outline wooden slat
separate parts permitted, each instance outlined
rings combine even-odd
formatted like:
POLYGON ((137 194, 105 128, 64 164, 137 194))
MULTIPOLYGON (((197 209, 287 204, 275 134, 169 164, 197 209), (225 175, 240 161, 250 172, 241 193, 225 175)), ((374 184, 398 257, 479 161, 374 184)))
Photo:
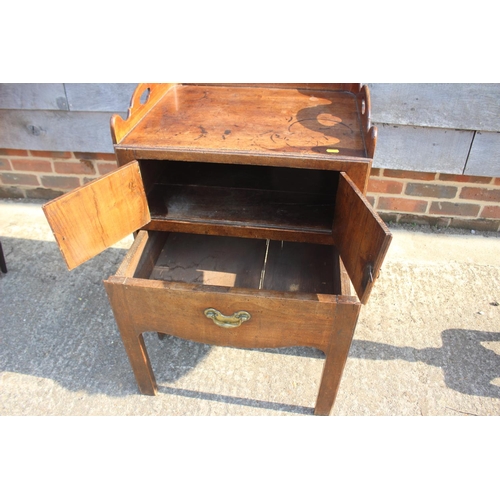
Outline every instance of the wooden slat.
POLYGON ((299 241, 320 244, 325 244, 329 245, 333 244, 333 238, 331 230, 323 232, 315 232, 286 228, 274 228, 258 227, 247 225, 234 225, 214 224, 210 221, 200 222, 171 221, 154 219, 144 227, 145 230, 160 231, 181 232, 193 234, 201 234, 236 237, 293 241, 299 241))
POLYGON ((5 148, 50 151, 68 151, 113 153, 113 145, 109 131, 109 124, 112 114, 105 112, 79 112, 24 110, 0 110, 0 147, 5 148))
POLYGON ((35 110, 68 110, 68 104, 65 93, 64 84, 60 83, 41 84, 37 83, 0 83, 0 109, 35 110))
POLYGON ((377 148, 374 160, 373 167, 403 170, 451 173, 459 174, 463 172, 473 137, 473 132, 469 131, 449 130, 434 128, 413 127, 409 126, 379 125, 377 148))
POLYGON ((494 177, 500 177, 500 134, 493 132, 479 132, 475 134, 464 174, 472 175, 494 177))
POLYGON ((71 270, 150 222, 150 217, 138 163, 132 162, 126 166, 45 204, 43 209, 68 267, 71 270))
POLYGON ((131 96, 138 85, 135 83, 66 83, 65 86, 70 111, 98 111, 126 113, 128 109, 131 96))
POLYGON ((387 227, 346 174, 341 173, 338 191, 334 220, 333 232, 335 243, 339 249, 340 255, 350 277, 355 290, 361 302, 365 305, 377 277, 392 237, 387 227), (368 265, 372 268, 370 274, 368 265))
POLYGON ((416 84, 406 83, 378 83, 369 85, 372 97, 372 120, 377 123, 382 123, 458 129, 489 131, 500 131, 500 83, 454 83, 420 83, 416 84))

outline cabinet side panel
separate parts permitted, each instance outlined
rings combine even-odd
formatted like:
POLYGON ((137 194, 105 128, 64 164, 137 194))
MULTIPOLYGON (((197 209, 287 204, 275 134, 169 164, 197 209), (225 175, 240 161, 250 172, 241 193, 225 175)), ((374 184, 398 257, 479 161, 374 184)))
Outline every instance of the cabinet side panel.
POLYGON ((336 203, 333 231, 335 243, 339 249, 342 260, 358 296, 362 303, 366 304, 371 290, 379 272, 392 237, 386 225, 373 210, 362 194, 346 174, 341 172, 336 203))
POLYGON ((56 199, 44 205, 43 209, 67 265, 70 270, 88 260, 143 226, 150 221, 150 216, 138 163, 134 162, 116 171, 56 199))

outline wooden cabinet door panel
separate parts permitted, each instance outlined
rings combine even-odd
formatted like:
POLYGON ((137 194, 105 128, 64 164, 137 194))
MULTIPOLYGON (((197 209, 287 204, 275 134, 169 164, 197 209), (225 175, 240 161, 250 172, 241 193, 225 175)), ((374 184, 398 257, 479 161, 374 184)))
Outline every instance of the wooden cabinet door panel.
POLYGON ((151 220, 138 162, 134 161, 123 167, 88 184, 47 203, 42 207, 67 265, 70 270, 78 266, 145 225, 151 220))
POLYGON ((392 238, 392 236, 384 223, 376 213, 363 195, 351 180, 347 174, 341 172, 339 181, 333 227, 334 240, 360 301, 365 305, 377 277, 392 238))

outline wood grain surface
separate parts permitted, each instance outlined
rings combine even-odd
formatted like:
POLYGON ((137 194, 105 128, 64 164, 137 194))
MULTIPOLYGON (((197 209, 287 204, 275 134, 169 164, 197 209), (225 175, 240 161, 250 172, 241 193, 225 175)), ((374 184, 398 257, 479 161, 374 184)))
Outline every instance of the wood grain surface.
MULTIPOLYGON (((332 329, 335 308, 339 306, 335 295, 306 294, 243 289, 228 287, 117 277, 110 277, 105 283, 108 294, 112 298, 116 289, 125 295, 126 304, 122 305, 125 309, 135 332, 155 331, 209 344, 251 348, 262 347, 283 347, 300 345, 326 349, 332 329), (231 329, 220 328, 203 314, 206 308, 214 308, 227 316, 241 310, 250 312, 251 319, 237 328, 231 329)), ((119 315, 121 311, 114 311, 119 315)))
POLYGON ((341 173, 335 213, 333 231, 335 243, 338 247, 343 262, 358 296, 362 303, 366 303, 379 272, 390 243, 392 236, 384 223, 345 173, 341 173))
POLYGON ((366 158, 366 154, 355 95, 346 91, 304 90, 285 88, 269 88, 191 85, 176 85, 167 92, 155 107, 139 120, 133 131, 120 142, 120 148, 158 150, 187 150, 194 154, 209 151, 222 151, 229 155, 236 152, 254 156, 274 154, 302 154, 310 157, 321 156, 366 158))
POLYGON ((150 221, 150 216, 138 163, 133 162, 126 166, 45 204, 43 209, 67 265, 70 270, 76 267, 143 226, 150 221))

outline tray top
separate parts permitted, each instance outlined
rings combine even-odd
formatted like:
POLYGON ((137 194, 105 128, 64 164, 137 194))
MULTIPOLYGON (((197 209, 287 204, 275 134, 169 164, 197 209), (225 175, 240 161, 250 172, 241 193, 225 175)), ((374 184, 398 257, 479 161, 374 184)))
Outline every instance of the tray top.
POLYGON ((349 92, 341 90, 312 90, 234 86, 190 85, 174 85, 117 146, 121 149, 170 151, 196 153, 222 152, 228 154, 267 156, 304 156, 314 159, 335 159, 341 157, 367 158, 360 116, 356 96, 349 92))

